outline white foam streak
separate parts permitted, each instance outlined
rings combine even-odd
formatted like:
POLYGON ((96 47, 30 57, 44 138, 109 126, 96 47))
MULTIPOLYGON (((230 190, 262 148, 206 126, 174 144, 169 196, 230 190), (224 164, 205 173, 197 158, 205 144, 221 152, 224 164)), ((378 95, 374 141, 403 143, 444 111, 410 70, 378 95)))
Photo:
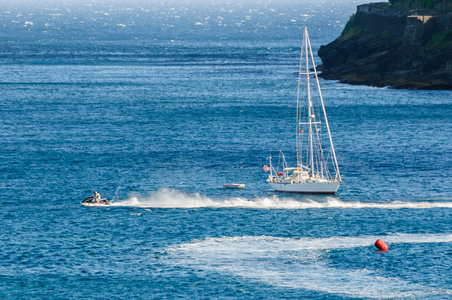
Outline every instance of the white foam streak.
POLYGON ((173 189, 163 188, 151 193, 149 196, 135 196, 125 200, 112 203, 115 206, 124 206, 152 208, 199 208, 203 207, 212 208, 243 208, 266 209, 300 209, 323 208, 367 209, 402 209, 406 208, 413 209, 452 208, 452 201, 430 202, 416 202, 398 201, 376 202, 342 201, 335 197, 326 197, 319 201, 312 200, 310 196, 306 196, 299 200, 291 198, 280 198, 276 195, 269 197, 258 197, 251 199, 236 197, 225 199, 215 199, 195 193, 189 194, 173 189))
MULTIPOLYGON (((276 286, 319 291, 334 294, 342 294, 353 297, 385 298, 404 297, 424 297, 428 295, 452 295, 452 290, 446 289, 437 289, 430 287, 411 283, 399 278, 390 277, 380 272, 363 269, 344 269, 332 267, 324 260, 325 250, 372 246, 378 237, 374 236, 290 239, 264 236, 258 237, 246 236, 237 237, 209 238, 202 240, 180 245, 168 250, 169 256, 168 263, 188 266, 193 268, 214 271, 276 286)), ((438 235, 426 235, 398 234, 384 237, 385 241, 391 245, 401 243, 452 243, 452 234, 438 235)))

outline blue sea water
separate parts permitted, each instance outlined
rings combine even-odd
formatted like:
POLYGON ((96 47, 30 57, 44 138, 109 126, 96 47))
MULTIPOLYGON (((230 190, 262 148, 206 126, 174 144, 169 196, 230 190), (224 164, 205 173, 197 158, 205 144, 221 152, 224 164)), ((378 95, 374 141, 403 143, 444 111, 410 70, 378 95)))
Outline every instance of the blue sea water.
POLYGON ((452 91, 414 91, 346 85, 335 81, 320 81, 344 183, 335 196, 282 194, 273 192, 265 182, 267 174, 261 168, 282 149, 290 161, 295 155, 295 115, 298 60, 303 26, 307 24, 314 51, 337 38, 359 1, 161 1, 23 1, 14 3, 0 2, 0 295, 0 299, 127 299, 131 298, 240 299, 356 299, 379 298, 416 299, 451 299, 452 295, 452 91), (96 190, 115 202, 110 207, 84 207, 79 204, 96 190), (224 190, 221 185, 233 182, 246 183, 245 190, 224 190), (373 245, 379 237, 389 245, 389 252, 379 253, 373 245))

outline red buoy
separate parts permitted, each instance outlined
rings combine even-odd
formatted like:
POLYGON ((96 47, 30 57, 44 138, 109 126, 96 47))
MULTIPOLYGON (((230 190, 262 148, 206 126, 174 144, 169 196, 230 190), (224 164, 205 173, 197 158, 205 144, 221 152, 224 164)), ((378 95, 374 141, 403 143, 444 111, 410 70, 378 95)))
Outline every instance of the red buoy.
POLYGON ((380 239, 378 239, 375 243, 375 245, 379 250, 384 251, 388 251, 388 245, 385 243, 380 239))

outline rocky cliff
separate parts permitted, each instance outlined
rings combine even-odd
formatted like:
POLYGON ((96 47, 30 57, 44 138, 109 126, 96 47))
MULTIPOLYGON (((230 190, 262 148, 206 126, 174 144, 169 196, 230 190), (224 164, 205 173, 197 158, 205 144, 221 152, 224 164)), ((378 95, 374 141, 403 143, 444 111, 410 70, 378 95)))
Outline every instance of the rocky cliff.
POLYGON ((409 89, 452 89, 452 14, 430 10, 415 9, 411 10, 386 3, 372 3, 358 6, 357 11, 350 19, 339 38, 327 45, 320 48, 318 54, 322 61, 323 65, 319 67, 322 72, 321 76, 327 79, 335 79, 346 83, 409 89))

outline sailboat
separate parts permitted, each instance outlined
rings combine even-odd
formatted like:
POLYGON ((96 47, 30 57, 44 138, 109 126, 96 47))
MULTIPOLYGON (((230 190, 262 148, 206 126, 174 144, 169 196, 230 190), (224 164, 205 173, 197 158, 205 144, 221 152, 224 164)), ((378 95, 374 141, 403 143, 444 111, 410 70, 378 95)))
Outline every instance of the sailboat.
POLYGON ((313 54, 306 26, 304 27, 303 40, 300 59, 298 80, 296 133, 297 163, 295 167, 288 167, 284 154, 280 152, 277 169, 272 165, 272 157, 269 158, 269 165, 264 166, 264 170, 270 171, 267 181, 274 190, 281 192, 325 194, 335 194, 341 183, 341 178, 329 125, 321 91, 313 54), (278 170, 282 161, 282 172, 278 170))

